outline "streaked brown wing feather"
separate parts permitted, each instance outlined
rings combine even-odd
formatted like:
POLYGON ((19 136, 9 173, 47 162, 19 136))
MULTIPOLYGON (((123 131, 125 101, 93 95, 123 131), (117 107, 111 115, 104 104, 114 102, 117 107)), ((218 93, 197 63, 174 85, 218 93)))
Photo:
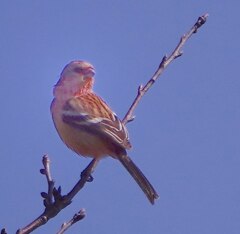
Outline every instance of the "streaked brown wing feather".
POLYGON ((113 140, 116 143, 127 149, 131 148, 131 144, 130 144, 127 130, 125 127, 104 101, 94 94, 92 93, 82 96, 75 97, 70 99, 64 107, 63 117, 63 121, 68 124, 73 125, 76 127, 84 128, 85 131, 93 132, 93 134, 105 134, 108 138, 113 140))

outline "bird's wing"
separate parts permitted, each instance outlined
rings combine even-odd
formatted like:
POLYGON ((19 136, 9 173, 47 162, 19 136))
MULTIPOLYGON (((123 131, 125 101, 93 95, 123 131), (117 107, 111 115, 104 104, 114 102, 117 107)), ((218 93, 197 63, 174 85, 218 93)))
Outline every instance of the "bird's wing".
POLYGON ((94 93, 84 95, 72 98, 65 104, 63 111, 62 118, 65 123, 86 131, 91 132, 94 134, 104 134, 103 136, 113 140, 116 143, 122 146, 126 149, 132 148, 131 147, 127 130, 125 127, 115 114, 102 99, 95 95, 94 93))

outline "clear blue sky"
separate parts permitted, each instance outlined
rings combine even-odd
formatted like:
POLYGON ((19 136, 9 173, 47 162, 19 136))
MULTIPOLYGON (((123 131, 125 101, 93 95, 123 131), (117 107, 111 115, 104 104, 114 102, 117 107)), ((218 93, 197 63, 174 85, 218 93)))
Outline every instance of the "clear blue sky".
POLYGON ((52 97, 52 89, 63 67, 71 60, 82 59, 90 62, 97 68, 95 91, 104 98, 119 116, 123 117, 135 96, 138 85, 147 81, 156 69, 164 54, 171 52, 179 40, 180 36, 190 28, 198 17, 207 11, 210 15, 208 22, 186 45, 183 56, 170 65, 161 78, 143 99, 136 111, 136 120, 128 126, 133 147, 129 154, 150 180, 160 194, 160 199, 152 207, 138 187, 121 165, 115 160, 108 158, 102 161, 94 173, 94 182, 86 186, 69 207, 35 233, 55 233, 63 222, 70 219, 81 207, 87 209, 87 217, 70 229, 68 233, 126 234, 130 233, 147 234, 214 234, 238 234, 240 229, 240 107, 239 46, 240 36, 239 13, 240 3, 233 1, 204 0, 200 1, 162 1, 158 0, 144 1, 77 0, 63 1, 2 0, 0 11, 0 52, 1 84, 0 88, 1 124, 0 138, 1 172, 0 227, 6 227, 9 233, 14 233, 18 227, 22 227, 42 212, 43 208, 40 192, 46 191, 46 180, 39 172, 43 154, 48 153, 51 159, 52 173, 57 185, 61 185, 64 193, 70 189, 79 177, 80 173, 88 163, 89 159, 78 157, 61 142, 54 128, 49 110, 52 97))

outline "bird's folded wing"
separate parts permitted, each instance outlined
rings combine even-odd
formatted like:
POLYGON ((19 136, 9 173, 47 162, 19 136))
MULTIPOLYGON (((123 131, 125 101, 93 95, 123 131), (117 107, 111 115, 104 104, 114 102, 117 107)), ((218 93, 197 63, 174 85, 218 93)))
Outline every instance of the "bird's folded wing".
POLYGON ((103 134, 104 137, 108 136, 107 137, 127 149, 131 147, 129 140, 128 133, 125 127, 118 118, 111 110, 106 104, 105 102, 95 95, 91 96, 77 97, 71 98, 65 105, 63 111, 62 118, 65 123, 85 131, 91 132, 94 134, 103 134))

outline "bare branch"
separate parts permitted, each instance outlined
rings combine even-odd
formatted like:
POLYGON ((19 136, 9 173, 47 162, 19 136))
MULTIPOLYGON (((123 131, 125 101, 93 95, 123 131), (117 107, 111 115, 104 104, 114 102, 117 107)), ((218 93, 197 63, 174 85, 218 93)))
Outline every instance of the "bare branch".
POLYGON ((83 219, 86 215, 86 211, 83 209, 81 209, 78 213, 77 212, 69 222, 65 223, 61 226, 61 229, 56 233, 58 234, 62 234, 69 228, 74 224, 79 221, 83 219))
POLYGON ((126 124, 134 119, 133 112, 134 112, 142 97, 150 88, 160 76, 168 65, 175 59, 179 57, 183 54, 182 49, 187 40, 195 33, 196 33, 199 28, 206 22, 208 15, 207 13, 202 16, 198 18, 197 22, 194 25, 186 34, 182 36, 177 46, 174 50, 169 57, 165 55, 162 60, 158 68, 150 80, 143 86, 141 85, 139 86, 137 95, 128 111, 122 121, 125 125, 126 124))
POLYGON ((84 186, 86 182, 91 182, 92 178, 91 174, 92 174, 99 160, 93 159, 87 167, 81 174, 81 178, 80 179, 73 188, 67 195, 63 196, 61 194, 61 186, 57 190, 54 186, 54 182, 51 177, 50 168, 50 161, 47 155, 43 155, 43 162, 44 168, 39 171, 46 176, 48 184, 48 193, 41 192, 41 196, 45 199, 43 200, 45 208, 44 212, 37 218, 27 226, 17 231, 17 234, 25 234, 30 233, 39 227, 43 225, 48 222, 48 220, 56 216, 60 211, 66 207, 71 204, 73 198, 84 186))

